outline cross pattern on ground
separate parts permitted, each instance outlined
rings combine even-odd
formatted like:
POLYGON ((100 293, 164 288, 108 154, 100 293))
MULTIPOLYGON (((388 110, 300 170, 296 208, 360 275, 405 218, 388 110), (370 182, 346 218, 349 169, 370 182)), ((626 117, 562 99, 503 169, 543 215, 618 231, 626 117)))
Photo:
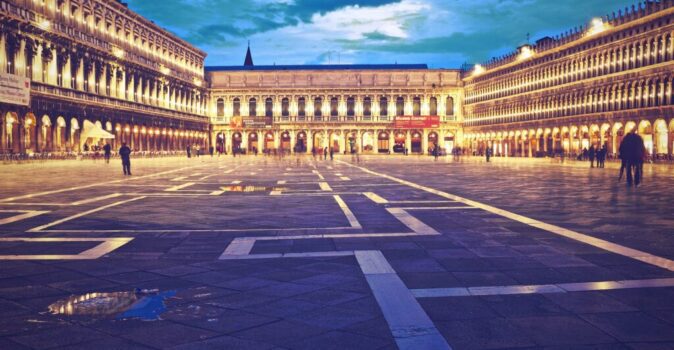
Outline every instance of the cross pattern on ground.
MULTIPOLYGON (((435 313, 426 306, 426 301, 462 297, 560 294, 609 290, 665 288, 674 286, 674 264, 672 260, 540 221, 370 169, 367 165, 341 161, 330 162, 299 158, 276 159, 252 157, 201 164, 103 183, 0 198, 5 213, 24 213, 18 216, 0 217, 0 224, 10 227, 11 237, 0 238, 0 242, 102 242, 96 246, 75 254, 33 254, 0 255, 1 260, 65 260, 147 256, 143 246, 133 244, 140 239, 195 239, 213 246, 204 257, 234 266, 244 260, 274 266, 276 260, 298 259, 328 264, 332 261, 355 263, 364 278, 398 348, 451 348, 455 336, 438 326, 435 313), (655 266, 661 272, 644 274, 643 278, 601 278, 612 274, 581 274, 582 270, 598 266, 575 255, 579 253, 609 258, 636 271, 650 271, 643 266, 655 266), (499 263, 514 266, 516 270, 528 264, 541 269, 577 269, 579 273, 570 283, 568 276, 557 281, 551 276, 520 279, 523 283, 507 276, 499 263), (448 271, 463 278, 444 285, 442 281, 425 282, 423 277, 448 271), (495 227, 495 222, 511 225, 514 231, 508 232, 495 227), (465 229, 474 223, 478 230, 465 229)), ((151 253, 153 258, 171 257, 173 248, 164 254, 151 253)))

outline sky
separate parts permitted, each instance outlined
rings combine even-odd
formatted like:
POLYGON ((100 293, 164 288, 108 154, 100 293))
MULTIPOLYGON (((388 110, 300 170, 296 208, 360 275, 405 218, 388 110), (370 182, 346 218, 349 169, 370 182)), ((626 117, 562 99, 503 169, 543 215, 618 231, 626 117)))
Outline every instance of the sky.
POLYGON ((308 64, 357 64, 424 63, 433 68, 459 68, 464 64, 480 63, 515 50, 519 46, 527 42, 528 32, 532 42, 541 37, 557 35, 574 27, 588 24, 593 17, 601 17, 634 4, 636 0, 125 0, 130 8, 208 53, 206 65, 242 65, 249 40, 255 65, 308 64))

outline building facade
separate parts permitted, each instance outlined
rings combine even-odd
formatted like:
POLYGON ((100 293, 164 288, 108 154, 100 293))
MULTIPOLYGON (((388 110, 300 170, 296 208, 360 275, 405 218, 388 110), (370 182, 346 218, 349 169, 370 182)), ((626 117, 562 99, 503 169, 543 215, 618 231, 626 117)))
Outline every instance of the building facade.
POLYGON ((114 134, 113 147, 125 141, 136 151, 163 151, 181 149, 189 144, 207 145, 209 125, 207 111, 208 99, 203 64, 206 54, 133 12, 120 2, 107 0, 0 0, 0 73, 4 79, 19 77, 30 80, 30 103, 23 104, 0 103, 0 153, 69 152, 80 152, 103 142, 97 135, 114 134))
POLYGON ((428 69, 425 65, 377 65, 259 66, 245 65, 236 67, 207 67, 207 74, 211 98, 212 143, 216 148, 226 151, 237 150, 251 152, 273 150, 293 151, 299 153, 321 152, 326 148, 331 148, 337 153, 355 152, 368 154, 385 153, 426 153, 436 145, 449 152, 461 139, 462 99, 460 71, 428 69))
POLYGON ((674 96, 672 91, 674 82, 674 1, 663 0, 658 2, 648 2, 593 21, 586 27, 575 29, 558 37, 538 40, 534 45, 524 45, 514 53, 478 66, 464 76, 464 119, 465 145, 478 154, 490 147, 495 155, 522 156, 539 156, 563 153, 575 155, 592 146, 607 146, 609 155, 615 155, 624 134, 635 129, 643 138, 649 153, 656 157, 671 157, 674 143, 674 96))

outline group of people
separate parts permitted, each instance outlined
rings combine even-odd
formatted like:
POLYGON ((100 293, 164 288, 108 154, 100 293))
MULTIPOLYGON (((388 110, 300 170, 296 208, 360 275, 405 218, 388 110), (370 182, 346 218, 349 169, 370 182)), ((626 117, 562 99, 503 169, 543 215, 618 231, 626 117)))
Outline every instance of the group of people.
POLYGON ((605 168, 605 162, 608 152, 607 145, 604 145, 600 148, 592 145, 589 149, 583 149, 581 157, 585 160, 589 160, 591 164, 591 168, 595 168, 595 159, 596 161, 596 168, 605 168))

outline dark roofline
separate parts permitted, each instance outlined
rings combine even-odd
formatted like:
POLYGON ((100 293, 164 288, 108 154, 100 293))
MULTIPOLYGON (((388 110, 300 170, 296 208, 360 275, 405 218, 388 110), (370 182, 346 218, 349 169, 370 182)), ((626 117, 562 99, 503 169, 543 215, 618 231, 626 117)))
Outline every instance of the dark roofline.
POLYGON ((247 66, 205 66, 205 72, 224 71, 292 71, 315 70, 429 70, 428 66, 425 64, 337 64, 339 65, 330 64, 326 65, 269 65, 247 66))

